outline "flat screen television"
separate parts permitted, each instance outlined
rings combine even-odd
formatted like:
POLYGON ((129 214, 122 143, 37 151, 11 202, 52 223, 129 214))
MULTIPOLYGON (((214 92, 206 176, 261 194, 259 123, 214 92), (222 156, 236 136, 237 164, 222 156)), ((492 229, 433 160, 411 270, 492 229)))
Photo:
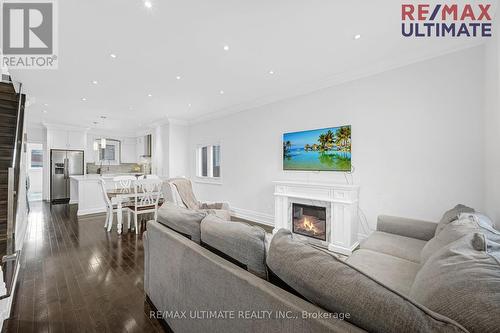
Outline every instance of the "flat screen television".
POLYGON ((283 134, 283 170, 289 170, 312 171, 351 171, 351 125, 342 126, 288 133, 283 134))

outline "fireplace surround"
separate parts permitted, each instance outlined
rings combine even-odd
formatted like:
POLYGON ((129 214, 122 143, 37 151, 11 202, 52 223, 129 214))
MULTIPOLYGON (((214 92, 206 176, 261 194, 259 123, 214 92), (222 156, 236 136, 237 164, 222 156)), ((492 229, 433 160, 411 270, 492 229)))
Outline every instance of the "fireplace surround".
POLYGON ((317 183, 286 181, 274 181, 275 191, 275 203, 274 232, 282 228, 290 230, 299 239, 325 247, 332 251, 349 256, 358 245, 358 206, 359 186, 355 185, 324 183, 317 183), (323 225, 321 219, 324 219, 324 231, 320 229, 323 225))

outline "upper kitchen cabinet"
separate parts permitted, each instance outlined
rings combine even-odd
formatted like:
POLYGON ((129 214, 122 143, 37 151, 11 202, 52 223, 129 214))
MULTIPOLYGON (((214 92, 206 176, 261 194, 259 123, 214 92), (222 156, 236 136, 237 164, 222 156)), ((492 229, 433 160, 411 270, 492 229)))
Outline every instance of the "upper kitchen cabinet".
POLYGON ((50 127, 47 127, 48 147, 50 149, 55 149, 78 150, 85 150, 86 144, 87 130, 77 129, 70 130, 50 127))
POLYGON ((70 131, 68 133, 68 148, 71 149, 85 149, 86 145, 86 132, 70 131))
POLYGON ((121 159, 122 163, 137 163, 138 161, 136 153, 137 144, 136 143, 136 139, 134 138, 124 138, 122 142, 122 152, 121 159))

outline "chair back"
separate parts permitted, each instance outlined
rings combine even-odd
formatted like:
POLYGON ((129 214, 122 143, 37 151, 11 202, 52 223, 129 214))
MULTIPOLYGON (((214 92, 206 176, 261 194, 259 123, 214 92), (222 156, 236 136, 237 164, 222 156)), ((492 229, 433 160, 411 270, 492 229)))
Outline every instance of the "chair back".
POLYGON ((106 184, 104 180, 105 179, 100 178, 99 181, 101 189, 101 192, 103 196, 103 198, 105 202, 107 207, 112 207, 112 203, 107 194, 106 184))
POLYGON ((146 179, 159 179, 161 178, 157 175, 146 175, 146 179))
POLYGON ((135 209, 137 210, 142 207, 147 207, 154 206, 157 210, 159 200, 161 193, 162 181, 158 179, 143 179, 134 181, 135 201, 135 209))
POLYGON ((137 178, 134 176, 117 176, 113 178, 113 181, 115 185, 115 189, 120 190, 126 190, 131 188, 133 184, 133 183, 137 178))

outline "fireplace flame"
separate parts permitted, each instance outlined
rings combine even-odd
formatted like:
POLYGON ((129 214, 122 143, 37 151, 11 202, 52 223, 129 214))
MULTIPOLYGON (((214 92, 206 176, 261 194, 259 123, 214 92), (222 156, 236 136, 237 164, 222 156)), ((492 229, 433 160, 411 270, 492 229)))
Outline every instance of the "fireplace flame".
POLYGON ((305 217, 302 223, 301 227, 306 230, 309 231, 313 232, 313 234, 315 234, 319 233, 319 231, 313 223, 306 217, 305 217))

